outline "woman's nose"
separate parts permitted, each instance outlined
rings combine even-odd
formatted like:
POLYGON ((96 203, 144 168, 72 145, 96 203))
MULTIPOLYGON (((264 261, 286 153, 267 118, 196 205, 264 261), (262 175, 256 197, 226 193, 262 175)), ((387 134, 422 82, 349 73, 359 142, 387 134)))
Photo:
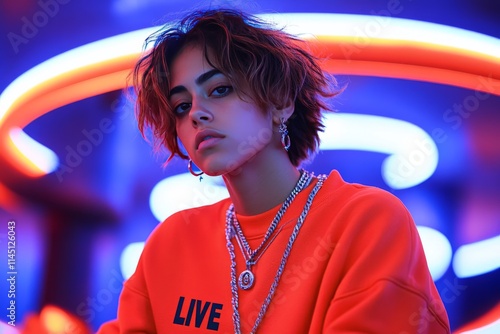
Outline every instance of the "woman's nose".
POLYGON ((193 125, 198 125, 202 123, 209 122, 213 119, 213 115, 212 114, 206 107, 206 106, 201 103, 194 103, 193 101, 192 107, 190 112, 190 116, 193 123, 193 125))

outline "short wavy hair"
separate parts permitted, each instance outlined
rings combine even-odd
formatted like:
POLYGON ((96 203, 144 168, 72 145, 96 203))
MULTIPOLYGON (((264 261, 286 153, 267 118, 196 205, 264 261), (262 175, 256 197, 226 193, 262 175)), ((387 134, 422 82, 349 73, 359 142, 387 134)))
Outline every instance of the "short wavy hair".
POLYGON ((156 149, 164 147, 171 151, 166 163, 176 155, 185 159, 189 158, 181 151, 176 130, 176 120, 168 95, 171 87, 170 68, 174 59, 186 45, 195 45, 201 47, 208 63, 226 76, 240 97, 245 96, 249 97, 263 110, 267 110, 270 105, 278 109, 286 107, 288 103, 294 103, 294 112, 287 122, 288 130, 292 144, 288 152, 292 165, 297 166, 319 147, 319 131, 323 131, 321 110, 330 110, 326 99, 338 93, 334 90, 335 80, 323 72, 316 58, 307 51, 305 42, 253 16, 231 9, 217 9, 193 12, 175 24, 168 24, 146 39, 146 47, 153 43, 153 47, 137 63, 132 74, 137 99, 136 112, 139 129, 145 138, 147 129, 151 131, 156 149))

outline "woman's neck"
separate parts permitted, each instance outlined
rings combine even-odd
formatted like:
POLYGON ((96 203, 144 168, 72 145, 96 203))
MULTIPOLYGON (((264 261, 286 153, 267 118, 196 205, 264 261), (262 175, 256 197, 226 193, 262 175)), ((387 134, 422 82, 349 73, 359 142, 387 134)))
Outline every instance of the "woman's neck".
POLYGON ((246 163, 245 166, 234 172, 224 175, 224 180, 231 199, 234 204, 236 212, 242 215, 255 215, 266 211, 285 201, 285 200, 296 184, 300 176, 300 172, 290 161, 285 151, 284 154, 272 157, 272 163, 265 162, 266 159, 255 159, 246 163))

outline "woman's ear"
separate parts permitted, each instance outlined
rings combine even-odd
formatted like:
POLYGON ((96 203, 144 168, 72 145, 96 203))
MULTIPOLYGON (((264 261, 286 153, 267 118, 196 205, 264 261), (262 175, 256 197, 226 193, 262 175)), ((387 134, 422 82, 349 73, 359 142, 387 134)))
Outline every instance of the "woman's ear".
POLYGON ((280 109, 273 107, 272 113, 273 115, 273 121, 276 125, 281 123, 281 119, 284 117, 285 121, 289 119, 293 113, 295 108, 294 103, 290 102, 286 105, 286 106, 280 109))

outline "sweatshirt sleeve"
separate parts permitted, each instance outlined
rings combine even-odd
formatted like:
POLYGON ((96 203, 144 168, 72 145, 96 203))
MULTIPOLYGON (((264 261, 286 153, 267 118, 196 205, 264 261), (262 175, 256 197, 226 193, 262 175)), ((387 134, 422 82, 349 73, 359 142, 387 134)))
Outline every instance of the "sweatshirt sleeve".
POLYGON ((345 225, 335 252, 340 256, 330 259, 342 266, 343 276, 331 300, 324 323, 323 333, 352 333, 441 334, 450 333, 447 315, 429 271, 417 229, 409 213, 399 199, 389 193, 377 189, 363 192, 344 208, 341 219, 345 225))

